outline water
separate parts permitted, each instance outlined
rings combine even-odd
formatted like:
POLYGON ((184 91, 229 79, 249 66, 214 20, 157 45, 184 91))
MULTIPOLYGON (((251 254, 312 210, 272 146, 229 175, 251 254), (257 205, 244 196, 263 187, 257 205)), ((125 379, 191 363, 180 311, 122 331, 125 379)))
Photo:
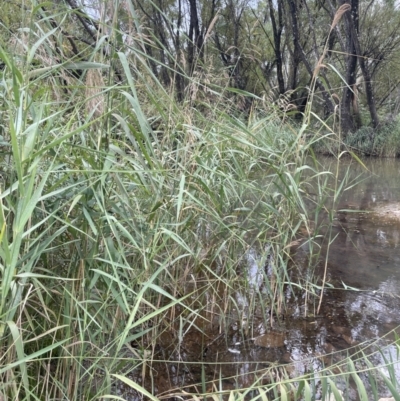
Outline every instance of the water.
MULTIPOLYGON (((350 173, 354 178, 363 172, 363 180, 359 184, 344 192, 338 207, 339 211, 336 216, 334 231, 338 236, 334 243, 328 260, 332 266, 332 274, 338 273, 343 281, 361 288, 372 289, 388 293, 399 288, 396 284, 400 279, 400 255, 399 251, 400 239, 400 162, 396 160, 367 159, 363 161, 370 172, 366 172, 358 163, 351 163, 350 173), (358 213, 354 210, 367 211, 358 213)), ((342 169, 347 168, 344 163, 342 169)))
MULTIPOLYGON (((241 389, 254 385, 261 388, 272 381, 285 377, 296 377, 337 364, 350 354, 360 370, 363 366, 360 351, 373 354, 379 346, 383 352, 371 355, 370 361, 376 366, 384 362, 382 357, 397 358, 397 348, 392 344, 400 320, 400 160, 367 159, 363 161, 368 170, 354 161, 346 160, 341 164, 339 177, 343 178, 347 171, 349 182, 359 182, 344 192, 335 212, 331 238, 336 237, 329 250, 329 257, 325 263, 329 240, 325 238, 320 240, 321 251, 319 259, 310 264, 310 247, 304 238, 293 254, 293 269, 298 279, 323 276, 326 267, 326 280, 323 300, 318 311, 320 291, 314 287, 293 293, 288 287, 285 301, 289 307, 285 313, 270 311, 255 295, 264 291, 262 268, 274 261, 266 255, 269 249, 258 250, 251 248, 243 258, 249 285, 246 291, 239 289, 233 292, 237 309, 224 311, 223 298, 227 289, 222 286, 206 297, 208 304, 203 317, 207 320, 197 319, 191 325, 182 321, 175 324, 175 331, 166 331, 157 338, 158 353, 154 356, 161 361, 149 363, 150 371, 147 375, 133 375, 133 379, 157 395, 170 398, 175 394, 182 395, 182 388, 188 393, 199 393, 219 390, 227 392, 234 389, 241 389), (221 294, 219 301, 214 295, 221 294)), ((348 400, 358 400, 355 384, 338 379, 337 384, 348 400)), ((323 168, 334 171, 336 167, 335 159, 322 159, 323 168)), ((379 397, 391 396, 383 383, 378 389, 379 397)), ((321 395, 316 372, 315 400, 321 395)), ((395 363, 393 371, 400 383, 400 367, 395 363)), ((365 376, 363 380, 368 390, 372 391, 365 376)))

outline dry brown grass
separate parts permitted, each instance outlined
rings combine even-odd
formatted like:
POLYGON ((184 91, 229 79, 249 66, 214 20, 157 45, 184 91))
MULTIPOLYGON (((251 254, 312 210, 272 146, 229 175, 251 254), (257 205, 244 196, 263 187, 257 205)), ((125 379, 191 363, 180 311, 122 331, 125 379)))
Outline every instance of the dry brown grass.
POLYGON ((101 73, 98 69, 91 69, 87 71, 85 83, 86 86, 85 93, 87 101, 85 106, 87 115, 90 115, 92 120, 98 118, 104 114, 105 110, 105 99, 104 94, 101 89, 104 88, 104 81, 103 77, 101 73))

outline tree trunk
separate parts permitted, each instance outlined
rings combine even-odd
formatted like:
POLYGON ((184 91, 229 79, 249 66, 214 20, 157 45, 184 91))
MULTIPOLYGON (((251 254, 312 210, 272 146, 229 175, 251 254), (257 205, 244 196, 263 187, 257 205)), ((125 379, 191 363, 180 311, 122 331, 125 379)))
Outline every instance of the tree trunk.
POLYGON ((274 42, 274 49, 276 65, 279 94, 285 94, 285 85, 283 75, 283 66, 281 44, 281 38, 283 29, 282 0, 277 0, 278 14, 278 22, 279 26, 277 26, 275 16, 272 0, 268 0, 269 4, 269 12, 273 30, 274 42))
POLYGON ((358 0, 350 0, 346 2, 342 0, 342 4, 350 4, 351 8, 350 12, 346 12, 345 17, 346 41, 346 84, 343 91, 341 106, 341 127, 344 135, 354 131, 359 127, 361 123, 357 105, 356 105, 358 100, 355 92, 356 82, 357 60, 358 62, 356 44, 358 32, 358 0))
POLYGON ((190 16, 190 22, 188 36, 189 41, 188 42, 188 57, 189 71, 189 75, 192 76, 194 71, 198 53, 197 52, 202 46, 202 42, 200 32, 199 21, 199 17, 197 7, 197 0, 189 0, 190 16))
POLYGON ((174 68, 174 77, 175 85, 177 96, 177 100, 181 103, 184 99, 184 86, 185 88, 184 76, 181 72, 179 62, 180 64, 181 52, 182 52, 180 38, 180 31, 182 23, 182 7, 181 0, 178 0, 178 11, 177 26, 174 43, 175 43, 176 61, 174 68))
MULTIPOLYGON (((292 20, 292 28, 294 47, 294 51, 295 55, 299 56, 305 67, 310 76, 313 77, 313 70, 310 64, 307 59, 303 49, 300 42, 300 37, 298 25, 298 20, 297 15, 298 11, 297 9, 296 0, 288 0, 289 7, 292 20)), ((320 90, 325 103, 325 106, 327 114, 333 114, 335 106, 329 94, 321 81, 317 77, 316 82, 316 87, 320 90)))
POLYGON ((366 96, 372 124, 373 128, 377 128, 379 125, 379 117, 377 113, 374 95, 373 92, 371 76, 368 66, 362 53, 361 48, 359 41, 358 35, 358 31, 355 30, 353 25, 352 37, 354 38, 354 45, 358 59, 363 76, 365 87, 366 96))

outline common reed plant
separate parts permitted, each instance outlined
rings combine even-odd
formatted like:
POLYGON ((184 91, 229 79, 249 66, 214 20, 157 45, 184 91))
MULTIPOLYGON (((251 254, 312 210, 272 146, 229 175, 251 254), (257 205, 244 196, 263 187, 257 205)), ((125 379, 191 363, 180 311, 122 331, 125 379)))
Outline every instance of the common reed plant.
MULTIPOLYGON (((327 198, 331 196, 317 162, 306 162, 310 143, 304 140, 303 133, 281 125, 273 107, 266 118, 241 119, 231 114, 232 94, 223 86, 208 86, 191 75, 184 78, 203 95, 200 106, 191 98, 178 102, 170 88, 163 87, 151 69, 139 29, 125 47, 102 52, 100 45, 82 49, 88 61, 63 61, 56 58, 51 15, 29 26, 27 38, 13 37, 28 54, 25 58, 6 49, 0 49, 0 57, 5 66, 1 74, 1 97, 6 106, 0 111, 3 124, 0 199, 0 399, 21 400, 57 400, 128 399, 119 387, 122 382, 133 392, 131 396, 158 399, 152 368, 166 334, 184 365, 184 338, 193 328, 206 336, 210 322, 216 319, 222 336, 232 320, 237 320, 243 339, 254 330, 251 316, 261 303, 265 309, 265 323, 269 325, 285 311, 287 288, 314 291, 316 283, 292 283, 288 265, 290 243, 295 239, 301 226, 305 226, 310 245, 316 235, 310 227, 311 220, 307 204, 310 185, 317 177, 318 191, 313 201, 320 211, 327 198), (262 262, 259 267, 266 290, 262 292, 248 277, 245 259, 252 248, 262 262), (40 53, 43 66, 34 66, 31 61, 40 53)), ((297 379, 298 386, 283 374, 273 376, 268 393, 282 399, 292 391, 311 400, 310 377, 297 379)), ((208 388, 203 366, 201 388, 189 397, 223 397, 215 386, 208 388)), ((258 390, 258 398, 267 399, 256 381, 240 393, 230 393, 230 399, 244 398, 258 390)), ((323 395, 330 391, 338 395, 332 378, 326 376, 323 395)), ((111 38, 121 34, 114 25, 111 38)), ((186 397, 180 388, 178 397, 186 397)))

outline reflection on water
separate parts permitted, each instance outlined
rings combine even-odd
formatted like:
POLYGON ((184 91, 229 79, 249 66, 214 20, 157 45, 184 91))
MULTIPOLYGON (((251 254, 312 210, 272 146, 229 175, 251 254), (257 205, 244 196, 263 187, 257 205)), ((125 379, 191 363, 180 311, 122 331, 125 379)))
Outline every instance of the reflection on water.
MULTIPOLYGON (((399 160, 376 160, 372 159, 364 161, 369 171, 363 173, 363 179, 359 184, 344 192, 335 221, 335 232, 338 236, 329 255, 329 261, 332 267, 332 275, 337 270, 341 279, 346 283, 353 284, 362 288, 387 291, 390 287, 395 293, 399 291, 391 284, 396 280, 400 280, 400 255, 398 251, 400 234, 400 183, 399 179, 400 165, 399 160), (366 212, 354 212, 359 209, 366 212)), ((363 167, 353 162, 350 169, 350 174, 354 177, 362 173, 363 167)))
MULTIPOLYGON (((393 331, 400 323, 400 179, 400 160, 364 160, 368 172, 359 163, 346 161, 341 166, 341 178, 348 171, 350 181, 357 179, 360 183, 345 191, 336 212, 332 236, 336 238, 329 250, 327 283, 321 308, 317 315, 318 298, 313 305, 306 306, 304 290, 296 296, 289 290, 287 296, 290 307, 283 320, 277 317, 274 327, 270 327, 272 312, 263 308, 259 299, 260 307, 250 308, 255 303, 253 296, 267 291, 263 286, 265 275, 270 276, 273 263, 272 252, 267 248, 262 251, 250 248, 243 258, 247 271, 249 286, 246 292, 237 290, 234 296, 237 310, 224 315, 224 321, 219 320, 218 311, 206 316, 208 323, 197 321, 184 331, 184 338, 176 339, 169 331, 159 338, 160 358, 170 363, 153 362, 149 382, 142 382, 141 377, 135 377, 138 382, 153 390, 153 394, 169 394, 172 388, 185 388, 188 393, 199 391, 202 381, 211 387, 205 391, 244 388, 256 383, 261 386, 281 377, 296 377, 311 372, 317 372, 325 367, 339 362, 349 354, 373 352, 376 346, 384 347, 382 353, 370 357, 376 367, 384 363, 382 355, 388 360, 397 360, 397 348, 388 344, 393 338, 393 331), (255 311, 253 316, 248 316, 249 309, 255 311), (391 338, 382 338, 391 331, 391 338)), ((304 242, 293 256, 295 264, 304 275, 310 274, 308 264, 311 244, 304 242)), ((327 169, 337 168, 333 159, 327 159, 322 162, 327 169)), ((357 399, 356 391, 350 389, 345 396, 350 400, 357 399)), ((323 263, 326 250, 326 241, 322 243, 321 259, 323 263)), ((380 388, 379 397, 391 396, 384 388, 380 388)), ((400 383, 400 369, 396 363, 394 372, 400 383)), ((346 382, 336 384, 343 391, 346 387, 346 382)), ((322 275, 318 267, 311 274, 322 275)))

